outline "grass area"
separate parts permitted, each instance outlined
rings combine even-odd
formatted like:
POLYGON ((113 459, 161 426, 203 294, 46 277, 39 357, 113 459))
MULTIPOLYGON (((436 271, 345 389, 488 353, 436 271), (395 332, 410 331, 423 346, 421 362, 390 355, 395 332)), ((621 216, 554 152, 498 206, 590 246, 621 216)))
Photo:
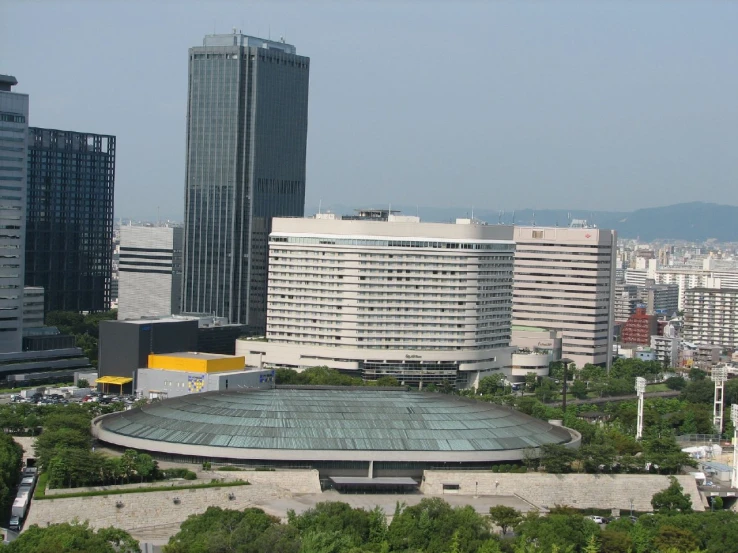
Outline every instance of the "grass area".
POLYGON ((34 494, 34 499, 43 499, 46 497, 45 494, 47 488, 49 475, 45 472, 40 474, 34 494))
POLYGON ((671 390, 668 387, 665 383, 660 383, 656 384, 650 384, 646 386, 646 392, 666 392, 671 390))
MULTIPOLYGON (((213 482, 209 483, 175 486, 166 486, 146 487, 82 492, 75 492, 53 495, 45 495, 45 481, 44 484, 44 495, 34 495, 34 499, 42 500, 49 499, 59 499, 79 497, 107 496, 112 495, 169 491, 175 491, 195 489, 230 487, 234 487, 250 485, 249 481, 237 481, 233 482, 213 482)), ((41 482, 39 479, 39 487, 41 482)))

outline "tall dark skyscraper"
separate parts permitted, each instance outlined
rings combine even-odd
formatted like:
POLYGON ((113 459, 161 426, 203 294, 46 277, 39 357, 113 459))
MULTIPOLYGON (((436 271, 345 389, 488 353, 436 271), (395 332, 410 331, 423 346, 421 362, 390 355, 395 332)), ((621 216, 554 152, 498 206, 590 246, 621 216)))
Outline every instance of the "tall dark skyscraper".
POLYGON ((185 224, 185 252, 182 299, 184 312, 208 313, 228 317, 231 322, 266 328, 267 242, 273 216, 304 216, 309 73, 309 58, 296 55, 295 46, 243 35, 235 32, 230 35, 211 35, 204 37, 203 46, 189 49, 189 92, 188 96, 185 224))
POLYGON ((98 311, 109 309, 112 265, 113 214, 116 138, 111 136, 30 127, 28 134, 28 182, 25 285, 45 288, 45 310, 98 311))

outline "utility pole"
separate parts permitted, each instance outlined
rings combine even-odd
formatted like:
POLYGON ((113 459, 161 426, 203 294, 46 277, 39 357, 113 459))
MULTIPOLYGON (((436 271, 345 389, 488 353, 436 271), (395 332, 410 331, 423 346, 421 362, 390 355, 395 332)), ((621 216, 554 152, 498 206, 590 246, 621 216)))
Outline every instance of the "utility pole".
POLYGON ((563 365, 563 389, 562 410, 565 415, 567 408, 567 370, 568 364, 564 362, 563 365))

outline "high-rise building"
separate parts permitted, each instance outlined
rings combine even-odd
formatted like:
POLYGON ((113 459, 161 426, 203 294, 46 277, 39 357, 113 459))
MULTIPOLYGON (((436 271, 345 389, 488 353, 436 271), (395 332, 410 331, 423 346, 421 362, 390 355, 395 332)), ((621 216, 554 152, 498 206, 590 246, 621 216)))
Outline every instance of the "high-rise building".
POLYGON ((22 345, 24 269, 25 216, 27 189, 27 141, 29 106, 29 98, 27 94, 16 93, 10 89, 18 83, 14 76, 0 75, 0 287, 3 291, 0 295, 0 353, 15 352, 21 351, 22 345))
POLYGON ((512 226, 474 224, 469 221, 455 224, 421 223, 414 217, 400 217, 390 214, 387 220, 343 220, 333 217, 275 219, 269 251, 268 340, 238 339, 235 355, 244 355, 250 365, 269 364, 299 369, 319 365, 355 372, 368 381, 388 375, 412 385, 449 383, 460 388, 475 386, 481 376, 496 370, 508 370, 511 365, 510 328, 514 244, 512 226))
POLYGON ((698 344, 712 345, 732 349, 738 348, 738 289, 721 288, 691 288, 686 291, 686 298, 684 312, 684 327, 683 332, 685 340, 698 344))
POLYGON ((562 357, 571 359, 580 369, 585 363, 610 365, 612 356, 613 322, 613 303, 615 276, 616 235, 614 231, 591 228, 580 222, 578 227, 555 228, 547 227, 515 227, 515 241, 516 245, 513 299, 513 345, 528 346, 516 336, 515 327, 537 327, 557 331, 562 337, 562 357))
POLYGON ((103 311, 110 308, 110 286, 112 266, 113 213, 116 139, 112 136, 31 127, 29 131, 28 152, 28 187, 25 285, 43 287, 45 291, 45 308, 47 312, 58 310, 85 312, 103 311))
POLYGON ((183 239, 183 229, 179 227, 159 227, 128 226, 120 228, 118 320, 166 316, 179 313, 180 309, 183 239))
POLYGON ((235 32, 231 35, 207 35, 202 46, 189 49, 189 83, 187 127, 185 218, 185 246, 182 303, 183 311, 227 317, 231 322, 266 328, 267 250, 272 218, 278 216, 303 216, 304 209, 308 108, 309 58, 297 55, 293 45, 243 35, 235 32))

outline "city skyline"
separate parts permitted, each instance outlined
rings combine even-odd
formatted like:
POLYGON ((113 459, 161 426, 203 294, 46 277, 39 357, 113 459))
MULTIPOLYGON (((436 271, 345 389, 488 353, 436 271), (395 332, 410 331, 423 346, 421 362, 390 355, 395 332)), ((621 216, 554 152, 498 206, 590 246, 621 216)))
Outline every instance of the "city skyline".
POLYGON ((308 147, 307 206, 334 201, 363 206, 379 202, 476 207, 496 209, 543 208, 623 210, 700 199, 738 205, 738 191, 732 184, 737 162, 729 153, 735 143, 737 82, 734 73, 724 70, 732 56, 731 31, 738 20, 738 6, 732 3, 684 4, 652 2, 626 6, 559 3, 555 8, 539 4, 387 5, 253 5, 247 11, 234 4, 190 6, 186 12, 167 5, 150 6, 142 19, 137 8, 120 4, 63 6, 13 3, 5 6, 0 46, 6 55, 4 72, 19 76, 20 90, 34 95, 34 125, 64 129, 81 128, 120 136, 116 216, 152 218, 182 218, 183 206, 186 60, 181 52, 214 27, 224 33, 234 25, 246 33, 278 40, 281 35, 321 61, 313 70, 308 147), (80 50, 95 72, 70 71, 66 59, 80 50), (113 23, 119 38, 104 49, 80 48, 105 36, 113 23), (32 32, 36 38, 30 45, 14 39, 32 32), (177 25, 166 27, 160 23, 177 15, 177 25), (59 28, 75 30, 60 38, 59 28))

